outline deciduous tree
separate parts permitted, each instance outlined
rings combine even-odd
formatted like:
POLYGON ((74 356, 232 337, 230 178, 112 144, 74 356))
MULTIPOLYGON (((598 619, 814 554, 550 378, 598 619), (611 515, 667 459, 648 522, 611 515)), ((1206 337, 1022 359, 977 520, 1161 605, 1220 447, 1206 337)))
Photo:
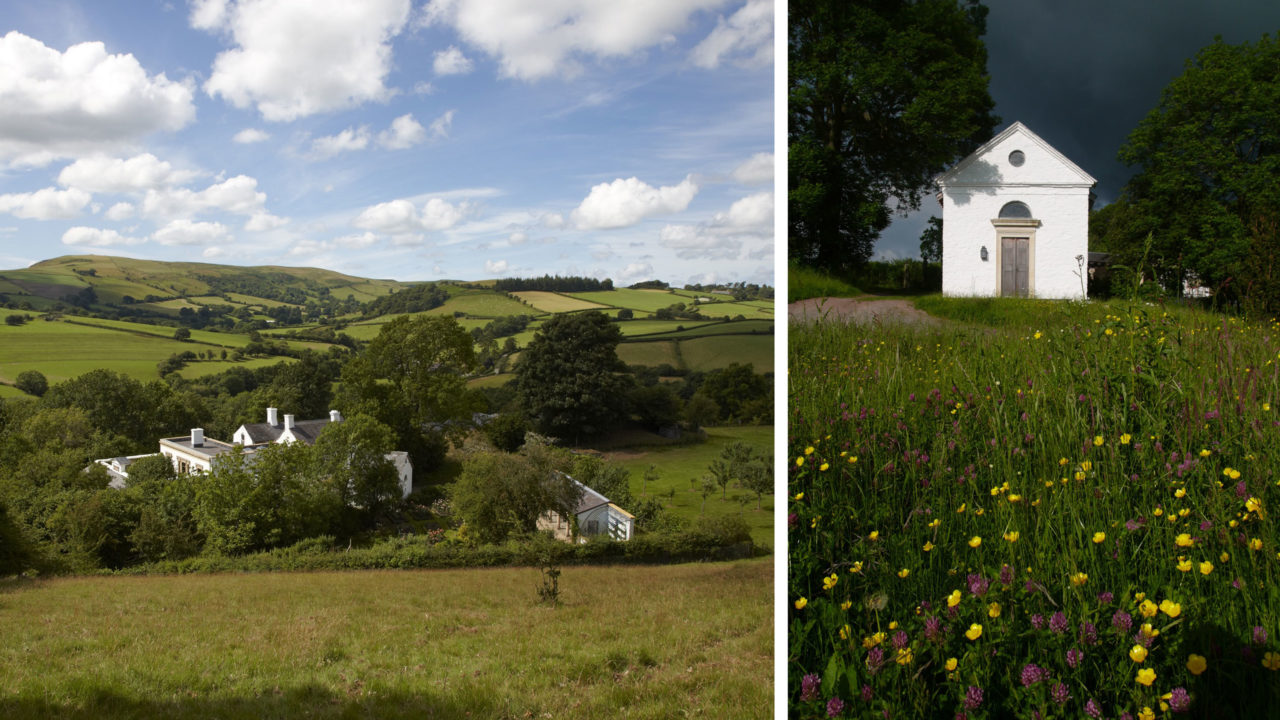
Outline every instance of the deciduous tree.
POLYGON ((889 224, 893 210, 918 209, 922 195, 938 172, 988 138, 997 122, 988 88, 985 48, 981 40, 987 11, 977 0, 795 0, 789 4, 789 252, 796 260, 834 272, 858 267, 871 256, 877 235, 889 224))
POLYGON ((621 331, 604 313, 592 312, 558 315, 546 321, 521 355, 516 371, 517 399, 539 431, 558 437, 575 439, 599 434, 624 416, 628 378, 624 376, 627 367, 617 358, 616 349, 621 339, 621 331))

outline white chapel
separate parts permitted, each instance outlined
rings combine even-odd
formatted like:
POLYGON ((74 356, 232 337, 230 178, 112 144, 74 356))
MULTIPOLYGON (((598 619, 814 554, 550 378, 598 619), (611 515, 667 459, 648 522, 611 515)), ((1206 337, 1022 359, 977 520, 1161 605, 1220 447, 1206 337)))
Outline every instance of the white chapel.
POLYGON ((1088 241, 1088 218, 1095 179, 1019 122, 1015 122, 936 179, 943 216, 943 294, 950 296, 1016 296, 1060 299, 1082 299, 1087 295, 1088 241))

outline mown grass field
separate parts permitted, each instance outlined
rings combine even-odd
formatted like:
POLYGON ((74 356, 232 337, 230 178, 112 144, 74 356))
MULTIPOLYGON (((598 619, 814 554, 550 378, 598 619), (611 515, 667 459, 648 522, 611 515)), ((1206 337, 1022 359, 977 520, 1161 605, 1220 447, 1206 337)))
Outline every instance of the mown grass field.
POLYGON ((599 305, 620 308, 628 308, 638 312, 653 313, 660 309, 682 302, 688 303, 688 298, 677 295, 668 290, 650 289, 636 289, 623 288, 605 291, 566 293, 572 297, 599 305))
POLYGON ((772 452, 774 429, 770 426, 724 426, 707 428, 707 442, 691 445, 658 447, 605 453, 606 458, 623 466, 631 473, 631 493, 638 499, 659 498, 668 511, 694 525, 702 518, 740 515, 750 528, 753 540, 757 545, 773 547, 773 496, 764 496, 759 506, 753 493, 741 488, 731 487, 723 495, 719 488, 704 501, 698 487, 709 465, 733 442, 744 442, 759 451, 772 452), (644 482, 644 474, 651 465, 655 466, 660 478, 649 485, 644 482))
POLYGON ((557 313, 596 309, 601 309, 606 306, 597 303, 578 299, 565 294, 543 291, 520 291, 510 293, 541 312, 557 313))
POLYGON ((1196 717, 1273 717, 1280 692, 1280 498, 1280 326, 1149 304, 929 299, 917 304, 951 321, 936 329, 904 326, 791 325, 789 378, 789 701, 793 717, 822 717, 841 704, 846 715, 909 717, 1152 717, 1185 711, 1196 717))
POLYGON ((574 718, 772 718, 772 561, 760 560, 658 567, 565 567, 560 578, 561 606, 537 605, 535 589, 541 577, 537 569, 74 578, 0 584, 0 718, 425 718, 574 718))
POLYGON ((72 378, 98 368, 106 367, 142 381, 158 378, 157 364, 172 354, 205 347, 164 338, 56 321, 35 319, 21 326, 0 326, 0 380, 11 383, 22 370, 36 370, 44 374, 50 383, 72 378))

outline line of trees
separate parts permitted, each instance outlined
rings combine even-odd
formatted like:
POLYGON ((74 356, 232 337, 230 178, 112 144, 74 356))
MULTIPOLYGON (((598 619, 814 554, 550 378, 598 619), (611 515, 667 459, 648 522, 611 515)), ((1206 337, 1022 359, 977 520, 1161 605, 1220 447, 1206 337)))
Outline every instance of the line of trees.
POLYGON ((532 291, 567 292, 581 292, 606 291, 614 289, 612 279, 598 280, 594 278, 577 276, 557 276, 545 275, 537 278, 503 278, 496 280, 493 286, 495 290, 503 292, 532 291))

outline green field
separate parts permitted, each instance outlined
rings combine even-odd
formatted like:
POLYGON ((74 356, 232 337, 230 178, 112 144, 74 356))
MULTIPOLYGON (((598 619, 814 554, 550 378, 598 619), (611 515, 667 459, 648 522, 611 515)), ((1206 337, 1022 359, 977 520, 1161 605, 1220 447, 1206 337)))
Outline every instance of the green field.
POLYGON ((651 313, 681 302, 687 303, 689 299, 666 290, 648 289, 617 289, 608 291, 566 293, 571 297, 599 305, 621 308, 628 308, 638 312, 651 313))
POLYGON ((511 315, 537 315, 539 310, 504 295, 488 291, 462 290, 450 297, 441 307, 428 311, 429 314, 444 315, 451 315, 458 311, 478 317, 493 318, 511 315))
POLYGON ((724 368, 733 363, 752 364, 756 373, 774 373, 774 339, 772 335, 757 335, 755 336, 728 336, 721 338, 713 337, 680 341, 680 349, 685 365, 691 369, 707 370, 724 368))
MULTIPOLYGON (((684 329, 661 333, 662 337, 677 339, 684 338, 723 335, 772 335, 773 327, 773 321, 757 320, 747 320, 734 322, 717 322, 692 326, 684 324, 684 329)), ((670 326, 678 323, 669 322, 670 326)))
POLYGON ((142 381, 157 379, 157 364, 175 353, 196 349, 202 346, 159 337, 144 336, 116 330, 36 319, 21 326, 0 326, 0 379, 10 383, 23 370, 37 370, 45 375, 50 384, 75 377, 95 369, 106 367, 142 381))
POLYGON ((677 343, 673 341, 652 341, 648 342, 622 343, 617 347, 617 354, 620 360, 629 365, 657 366, 665 363, 678 368, 682 365, 678 352, 677 343))
POLYGON ((572 296, 558 293, 541 291, 520 291, 511 293, 538 310, 544 312, 554 313, 571 312, 582 310, 601 309, 606 307, 598 303, 578 299, 572 296))
POLYGON ((705 502, 697 488, 698 482, 725 447, 736 441, 744 442, 760 451, 772 453, 774 430, 771 426, 727 426, 706 428, 707 441, 699 444, 605 453, 606 458, 623 466, 631 473, 631 491, 637 499, 657 497, 669 511, 694 526, 701 518, 740 515, 750 528, 753 540, 758 545, 770 547, 774 544, 773 497, 765 496, 759 510, 754 494, 740 488, 729 487, 724 499, 719 488, 705 502), (651 464, 657 468, 660 478, 646 488, 642 477, 651 464))
POLYGON ((710 327, 718 323, 711 321, 638 319, 618 322, 617 326, 625 337, 641 335, 655 335, 676 332, 677 327, 688 329, 710 327))
POLYGON ((701 717, 772 718, 773 659, 772 560, 668 566, 565 567, 559 580, 562 602, 557 608, 535 604, 540 572, 531 568, 470 570, 76 578, 0 583, 0 717, 11 718, 378 718, 642 718, 701 717))

